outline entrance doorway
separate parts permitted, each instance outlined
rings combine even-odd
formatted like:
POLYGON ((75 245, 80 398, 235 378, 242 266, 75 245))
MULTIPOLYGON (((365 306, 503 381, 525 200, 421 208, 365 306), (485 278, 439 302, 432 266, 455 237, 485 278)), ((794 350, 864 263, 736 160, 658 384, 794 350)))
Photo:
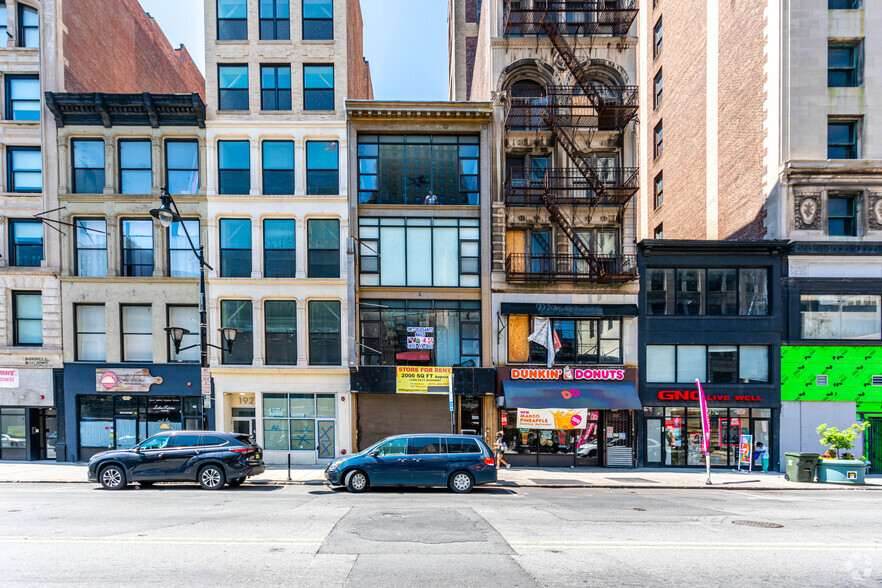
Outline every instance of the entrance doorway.
POLYGON ((256 420, 254 408, 238 408, 234 407, 232 410, 232 429, 234 433, 244 434, 255 437, 256 433, 256 420))

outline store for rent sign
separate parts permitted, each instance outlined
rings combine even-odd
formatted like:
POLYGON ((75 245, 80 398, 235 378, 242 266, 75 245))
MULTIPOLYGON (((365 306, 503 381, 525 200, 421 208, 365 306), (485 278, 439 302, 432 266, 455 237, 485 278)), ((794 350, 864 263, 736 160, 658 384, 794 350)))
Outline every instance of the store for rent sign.
POLYGON ((406 344, 406 348, 410 350, 430 350, 434 349, 434 327, 407 327, 408 334, 406 344))
POLYGON ((0 369, 0 388, 19 388, 19 369, 0 369))
POLYGON ((588 413, 587 409, 520 409, 516 410, 518 414, 517 427, 523 429, 548 429, 567 430, 582 429, 586 428, 588 413))
POLYGON ((397 366, 396 371, 396 387, 398 393, 443 394, 448 394, 449 377, 452 373, 452 367, 429 367, 407 366, 397 366))
POLYGON ((587 368, 580 368, 572 369, 568 367, 560 369, 541 369, 515 368, 511 370, 511 379, 516 380, 612 380, 620 381, 625 379, 625 369, 619 369, 587 368))

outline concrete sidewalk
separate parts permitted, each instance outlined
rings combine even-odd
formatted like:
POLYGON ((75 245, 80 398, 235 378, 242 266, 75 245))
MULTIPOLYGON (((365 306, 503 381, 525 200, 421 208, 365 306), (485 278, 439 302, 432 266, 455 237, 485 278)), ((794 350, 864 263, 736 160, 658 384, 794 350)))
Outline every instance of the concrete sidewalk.
MULTIPOLYGON (((706 486, 706 474, 704 470, 654 469, 554 468, 518 468, 499 470, 498 487, 563 487, 696 489, 701 488, 739 490, 882 490, 882 475, 867 476, 867 484, 863 486, 791 482, 784 480, 783 474, 772 472, 737 473, 730 470, 712 470, 712 486, 706 486)), ((0 461, 0 483, 86 483, 86 464, 61 464, 54 462, 22 462, 0 461)), ((324 466, 292 466, 289 479, 287 468, 283 466, 269 466, 264 474, 249 479, 248 483, 267 484, 320 484, 324 482, 323 476, 324 466)))

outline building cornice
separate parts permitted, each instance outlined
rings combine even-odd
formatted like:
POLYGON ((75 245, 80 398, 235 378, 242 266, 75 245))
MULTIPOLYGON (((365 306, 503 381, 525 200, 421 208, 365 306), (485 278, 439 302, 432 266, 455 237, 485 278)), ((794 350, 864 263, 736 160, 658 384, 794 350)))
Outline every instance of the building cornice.
POLYGON ((782 168, 781 175, 792 177, 804 177, 809 176, 813 177, 834 178, 841 176, 869 176, 882 177, 882 160, 799 160, 786 162, 782 168))
POLYGON ((152 94, 147 92, 139 94, 73 93, 45 92, 45 99, 47 107, 55 117, 56 126, 61 127, 68 125, 100 125, 107 128, 115 126, 149 126, 155 128, 162 126, 190 126, 205 127, 205 105, 198 93, 184 94, 152 94))

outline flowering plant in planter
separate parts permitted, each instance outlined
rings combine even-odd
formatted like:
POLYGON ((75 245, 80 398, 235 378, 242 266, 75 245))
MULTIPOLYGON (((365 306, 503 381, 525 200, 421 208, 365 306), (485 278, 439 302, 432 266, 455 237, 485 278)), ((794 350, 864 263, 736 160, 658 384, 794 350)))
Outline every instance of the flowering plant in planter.
MULTIPOLYGON (((821 459, 839 459, 839 454, 840 450, 848 450, 853 449, 855 441, 858 435, 862 433, 870 426, 869 422, 853 423, 849 428, 840 431, 837 427, 832 427, 822 423, 817 429, 817 433, 821 436, 820 442, 829 448, 821 459)), ((852 454, 844 454, 847 456, 852 454)))

